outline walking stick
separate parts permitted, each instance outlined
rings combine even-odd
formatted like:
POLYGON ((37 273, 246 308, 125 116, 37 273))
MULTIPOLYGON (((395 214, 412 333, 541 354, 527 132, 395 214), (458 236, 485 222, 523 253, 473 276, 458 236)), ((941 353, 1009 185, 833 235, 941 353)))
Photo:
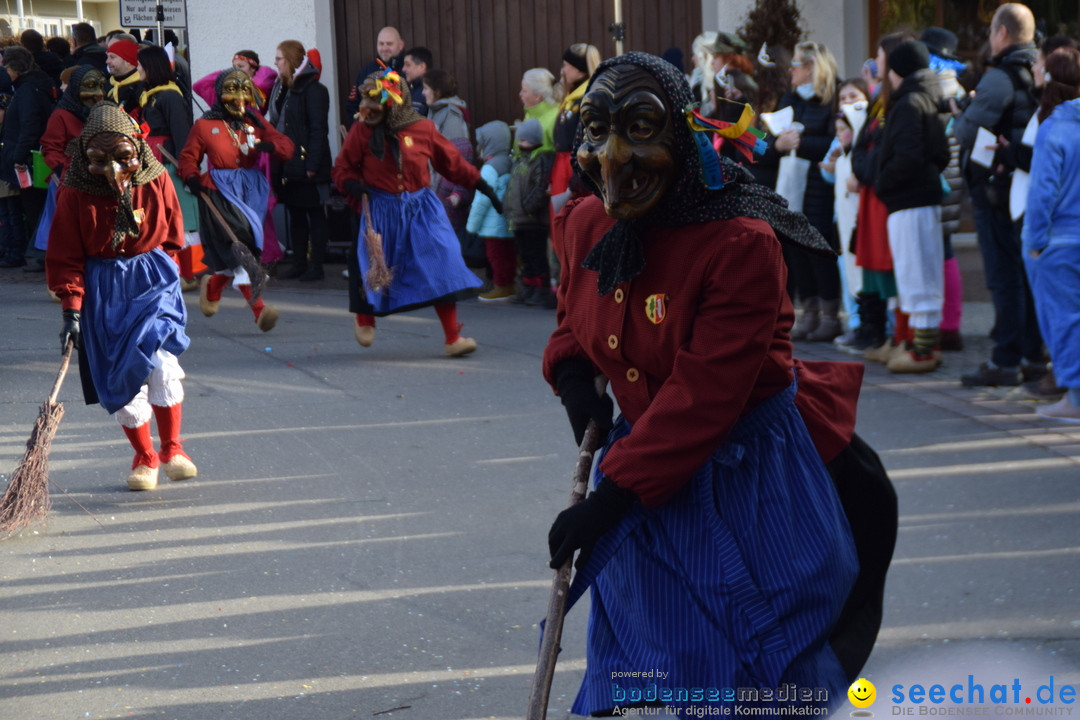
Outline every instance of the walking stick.
POLYGON ((26 527, 36 518, 46 519, 51 507, 48 484, 48 453, 60 421, 64 414, 63 404, 56 401, 69 365, 74 342, 69 339, 62 357, 62 362, 49 396, 40 411, 27 443, 23 458, 19 466, 12 475, 7 489, 0 500, 0 536, 7 537, 26 527))
MULTIPOLYGON (((246 271, 251 282, 252 293, 248 303, 254 307, 266 285, 266 276, 261 265, 247 246, 238 239, 231 227, 206 192, 200 192, 198 196, 207 206, 220 227, 231 241, 231 251, 234 261, 246 271)), ((158 146, 163 158, 179 169, 177 159, 162 146, 158 146)))
MULTIPOLYGON (((548 606, 539 656, 531 687, 526 720, 545 720, 553 677, 559 651, 573 560, 571 555, 555 573, 549 596, 548 606)), ((604 441, 595 421, 588 422, 580 447, 577 462, 573 473, 570 497, 568 507, 575 505, 585 497, 594 455, 604 441)), ((605 391, 606 379, 601 375, 596 381, 597 393, 601 394, 605 391)))

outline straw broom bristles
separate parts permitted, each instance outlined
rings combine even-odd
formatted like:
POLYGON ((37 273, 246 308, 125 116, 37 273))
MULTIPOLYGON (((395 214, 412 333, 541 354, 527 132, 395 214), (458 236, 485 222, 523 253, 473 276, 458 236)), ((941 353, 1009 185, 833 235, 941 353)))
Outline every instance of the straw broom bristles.
POLYGON ((389 287, 393 280, 393 271, 387 266, 384 252, 382 235, 374 230, 371 218, 368 196, 365 194, 362 201, 365 220, 365 244, 369 262, 369 269, 365 277, 366 284, 371 291, 377 293, 389 287))
POLYGON ((44 520, 48 516, 51 506, 48 484, 48 458, 50 447, 64 413, 64 407, 56 399, 70 360, 73 344, 69 339, 60 368, 49 397, 42 406, 28 441, 22 461, 12 476, 7 489, 0 500, 0 536, 10 536, 25 528, 36 519, 44 520))

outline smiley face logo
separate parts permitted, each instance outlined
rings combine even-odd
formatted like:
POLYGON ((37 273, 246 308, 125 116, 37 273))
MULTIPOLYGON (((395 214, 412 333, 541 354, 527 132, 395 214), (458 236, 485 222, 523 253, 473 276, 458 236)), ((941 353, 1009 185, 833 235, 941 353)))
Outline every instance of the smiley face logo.
POLYGON ((872 683, 864 678, 860 678, 849 687, 848 693, 848 697, 851 704, 858 708, 866 708, 873 704, 876 699, 876 688, 872 683))

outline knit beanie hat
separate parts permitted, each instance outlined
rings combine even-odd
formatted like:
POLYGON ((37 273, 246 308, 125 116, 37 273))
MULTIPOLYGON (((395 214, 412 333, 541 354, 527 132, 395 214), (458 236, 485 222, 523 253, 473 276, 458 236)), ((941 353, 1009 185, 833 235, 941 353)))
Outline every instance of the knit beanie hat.
POLYGON ((929 53, 925 44, 918 41, 905 41, 895 48, 888 54, 888 62, 889 68, 897 73, 901 78, 905 78, 919 70, 929 68, 929 53))
POLYGON ((536 118, 529 118, 519 125, 516 132, 516 141, 519 143, 524 141, 530 143, 535 146, 539 146, 543 144, 543 130, 540 121, 536 118))
POLYGON ((133 66, 138 66, 138 57, 139 45, 129 40, 119 40, 109 45, 107 52, 115 54, 128 63, 133 66))
POLYGON ((585 54, 579 54, 574 51, 572 46, 564 52, 563 59, 565 61, 583 73, 588 75, 588 64, 585 54))

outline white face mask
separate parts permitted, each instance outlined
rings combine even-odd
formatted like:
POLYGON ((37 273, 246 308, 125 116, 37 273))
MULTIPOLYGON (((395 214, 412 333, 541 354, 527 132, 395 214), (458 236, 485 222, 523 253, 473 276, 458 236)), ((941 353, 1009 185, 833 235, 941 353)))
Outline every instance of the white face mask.
POLYGON ((815 91, 812 83, 805 83, 796 87, 795 90, 800 97, 805 100, 809 100, 815 96, 815 91))

